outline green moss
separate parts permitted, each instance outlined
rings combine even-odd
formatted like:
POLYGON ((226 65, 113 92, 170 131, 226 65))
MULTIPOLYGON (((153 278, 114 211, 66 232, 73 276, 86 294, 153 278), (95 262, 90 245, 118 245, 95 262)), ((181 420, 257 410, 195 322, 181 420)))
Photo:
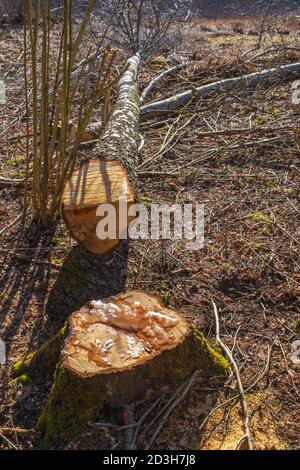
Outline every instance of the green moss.
POLYGON ((92 378, 82 379, 76 376, 59 364, 57 367, 54 378, 54 382, 45 408, 37 423, 37 430, 44 434, 44 448, 58 447, 68 442, 77 435, 81 434, 89 423, 107 403, 107 393, 104 388, 103 384, 99 382, 98 377, 92 378))
POLYGON ((57 245, 63 242, 64 240, 64 238, 62 237, 53 237, 52 240, 51 239, 53 245, 57 245))
POLYGON ((247 241, 245 242, 251 250, 257 254, 258 254, 261 259, 268 259, 269 255, 269 252, 267 248, 263 243, 252 241, 247 242, 247 241))
POLYGON ((289 328, 292 332, 296 332, 299 322, 299 321, 293 319, 286 321, 286 327, 289 328))
POLYGON ((156 57, 151 60, 151 64, 156 65, 162 66, 167 65, 168 65, 168 62, 166 58, 162 56, 157 56, 159 57, 156 57))
POLYGON ((277 397, 273 396, 269 396, 267 401, 268 401, 271 406, 275 407, 279 407, 280 405, 280 403, 277 397))
POLYGON ((265 246, 264 244, 259 242, 258 242, 251 241, 247 242, 248 246, 254 251, 259 253, 260 252, 265 251, 265 246))
POLYGON ((24 375, 28 375, 28 378, 33 379, 39 376, 51 376, 54 372, 59 359, 64 339, 66 338, 68 330, 68 326, 66 323, 63 328, 47 342, 43 345, 37 351, 30 354, 23 360, 19 361, 12 366, 12 373, 14 378, 19 378, 24 375))
POLYGON ((22 374, 24 375, 19 375, 15 380, 15 382, 23 384, 27 384, 31 383, 31 381, 27 374, 22 374))
POLYGON ((143 195, 140 195, 139 198, 139 203, 143 204, 145 206, 149 209, 151 208, 151 204, 153 204, 153 199, 151 199, 147 196, 143 195))
POLYGON ((258 227, 260 232, 262 235, 269 234, 273 229, 273 220, 271 216, 262 212, 258 211, 254 211, 250 216, 252 221, 256 223, 258 227))

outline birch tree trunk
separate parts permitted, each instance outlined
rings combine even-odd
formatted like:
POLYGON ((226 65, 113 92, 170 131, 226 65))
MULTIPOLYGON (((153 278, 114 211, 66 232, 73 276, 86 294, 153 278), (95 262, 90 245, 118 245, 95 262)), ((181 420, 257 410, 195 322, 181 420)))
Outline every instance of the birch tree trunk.
MULTIPOLYGON (((135 189, 138 149, 140 100, 137 82, 137 77, 140 61, 140 56, 138 53, 128 60, 128 68, 121 78, 118 84, 118 98, 103 136, 94 149, 94 157, 82 164, 74 170, 66 185, 62 199, 63 214, 68 228, 72 236, 84 246, 90 252, 96 254, 106 254, 119 244, 120 238, 119 214, 121 209, 119 204, 120 198, 126 198, 128 206, 135 202, 135 189), (104 239, 97 237, 96 228, 101 219, 96 213, 97 209, 100 204, 110 204, 114 207, 116 215, 116 229, 115 236, 104 239)), ((131 219, 128 218, 125 224, 125 230, 131 219)))

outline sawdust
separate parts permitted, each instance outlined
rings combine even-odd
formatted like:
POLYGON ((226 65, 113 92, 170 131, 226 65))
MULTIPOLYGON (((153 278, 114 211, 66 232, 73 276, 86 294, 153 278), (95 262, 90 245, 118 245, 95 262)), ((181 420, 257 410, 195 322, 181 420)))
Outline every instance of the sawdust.
MULTIPOLYGON (((244 433, 241 409, 238 402, 229 411, 226 408, 217 410, 208 424, 204 434, 200 448, 202 450, 229 450, 244 449, 245 442, 241 442, 244 433)), ((266 408, 264 395, 260 393, 247 395, 247 400, 249 409, 250 421, 250 428, 253 440, 253 445, 255 450, 285 450, 286 446, 282 439, 279 438, 277 430, 278 426, 266 408)))

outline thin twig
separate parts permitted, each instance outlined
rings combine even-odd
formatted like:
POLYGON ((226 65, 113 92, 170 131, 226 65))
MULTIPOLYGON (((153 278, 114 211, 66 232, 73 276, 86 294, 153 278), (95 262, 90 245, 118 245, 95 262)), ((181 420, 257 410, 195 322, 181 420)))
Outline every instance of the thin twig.
POLYGON ((14 220, 0 231, 0 237, 11 228, 20 221, 21 218, 23 214, 19 214, 14 220))
POLYGON ((17 446, 9 439, 0 431, 0 435, 13 449, 18 450, 19 450, 17 446))
MULTIPOLYGON (((170 404, 170 406, 168 402, 166 411, 156 429, 149 442, 144 449, 148 450, 152 445, 155 441, 161 430, 164 424, 174 409, 179 403, 184 398, 191 387, 195 379, 199 372, 197 369, 186 382, 175 393, 175 396, 179 395, 173 402, 172 400, 170 404), (180 394, 179 393, 180 390, 180 394)), ((174 394, 171 398, 171 400, 174 398, 174 394)), ((164 409, 166 408, 165 406, 164 409)))
POLYGON ((239 371, 238 367, 229 348, 224 344, 220 337, 219 317, 217 307, 214 301, 212 300, 213 309, 214 311, 215 321, 216 335, 216 339, 224 351, 230 362, 233 368, 233 371, 236 378, 239 392, 239 396, 243 413, 244 425, 244 430, 248 445, 249 450, 253 450, 252 439, 251 433, 249 427, 249 417, 246 399, 244 390, 239 371))

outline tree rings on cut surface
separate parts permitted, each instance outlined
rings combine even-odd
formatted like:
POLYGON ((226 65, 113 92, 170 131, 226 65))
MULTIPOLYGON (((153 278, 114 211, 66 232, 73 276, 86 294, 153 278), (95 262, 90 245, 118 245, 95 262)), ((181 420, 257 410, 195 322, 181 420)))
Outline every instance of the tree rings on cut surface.
POLYGON ((87 377, 99 374, 104 374, 126 370, 151 359, 166 350, 172 349, 182 342, 189 332, 188 323, 182 315, 164 307, 156 296, 137 291, 133 291, 126 294, 120 294, 105 301, 90 301, 80 310, 72 314, 69 320, 70 332, 62 352, 63 366, 82 377, 87 377))
MULTIPOLYGON (((120 241, 119 233, 120 209, 120 197, 127 201, 128 208, 133 204, 135 199, 134 190, 122 165, 115 161, 107 161, 96 158, 87 161, 81 164, 79 168, 74 170, 70 178, 67 182, 62 198, 63 213, 67 226, 73 237, 85 247, 91 253, 103 255, 116 248, 120 241), (113 222, 115 229, 115 234, 105 239, 99 238, 97 234, 97 224, 109 214, 96 215, 97 208, 102 204, 110 204, 115 210, 115 216, 113 222)), ((128 226, 130 222, 133 218, 128 217, 127 214, 121 214, 122 218, 126 217, 126 221, 125 226, 128 226)))

